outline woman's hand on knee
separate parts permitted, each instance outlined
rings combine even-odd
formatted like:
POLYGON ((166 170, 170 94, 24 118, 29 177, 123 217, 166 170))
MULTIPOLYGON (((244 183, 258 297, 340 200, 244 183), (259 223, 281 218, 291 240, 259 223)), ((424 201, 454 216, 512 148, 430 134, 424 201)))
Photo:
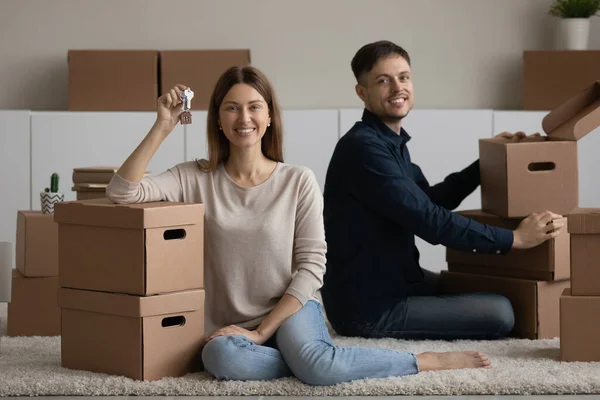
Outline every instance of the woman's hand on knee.
POLYGON ((207 342, 219 336, 243 336, 247 338, 255 344, 260 345, 264 343, 268 338, 263 337, 257 330, 249 330, 239 327, 235 325, 230 325, 216 331, 206 339, 207 342))

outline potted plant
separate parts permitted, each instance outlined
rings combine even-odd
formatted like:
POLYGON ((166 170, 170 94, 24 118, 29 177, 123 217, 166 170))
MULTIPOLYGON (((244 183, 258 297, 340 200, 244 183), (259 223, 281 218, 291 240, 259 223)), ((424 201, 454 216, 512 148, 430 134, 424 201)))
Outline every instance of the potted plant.
POLYGON ((54 214, 54 205, 55 203, 64 201, 64 194, 59 192, 59 176, 57 173, 53 173, 51 176, 50 188, 45 188, 45 191, 40 193, 41 206, 43 214, 54 214))
POLYGON ((596 15, 600 10, 600 0, 555 0, 548 13, 552 16, 560 18, 560 24, 557 37, 557 44, 559 49, 576 50, 586 50, 588 47, 590 24, 590 18, 596 15))

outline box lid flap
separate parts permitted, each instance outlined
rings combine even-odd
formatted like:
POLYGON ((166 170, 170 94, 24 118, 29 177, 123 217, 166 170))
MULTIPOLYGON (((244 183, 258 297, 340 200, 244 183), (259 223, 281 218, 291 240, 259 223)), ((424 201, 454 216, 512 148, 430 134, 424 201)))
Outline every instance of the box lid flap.
POLYGON ((204 204, 199 204, 168 202, 158 202, 135 204, 116 204, 106 198, 85 200, 55 203, 54 222, 61 223, 138 229, 170 226, 187 225, 201 223, 204 217, 204 204))
POLYGON ((577 141, 592 131, 600 125, 600 81, 596 81, 590 86, 565 102, 556 108, 544 117, 542 124, 543 129, 550 138, 557 139, 562 139, 572 141, 577 141))
POLYGON ((202 309, 204 305, 204 291, 199 289, 149 296, 138 296, 125 294, 63 288, 59 288, 59 307, 64 308, 129 317, 142 317, 196 311, 202 309))
POLYGON ((571 234, 595 234, 600 233, 600 208, 577 208, 568 214, 568 232, 571 234))
POLYGON ((517 228, 520 223, 524 218, 504 218, 491 213, 486 212, 479 209, 475 209, 473 210, 466 210, 458 211, 459 214, 480 223, 513 230, 517 228))

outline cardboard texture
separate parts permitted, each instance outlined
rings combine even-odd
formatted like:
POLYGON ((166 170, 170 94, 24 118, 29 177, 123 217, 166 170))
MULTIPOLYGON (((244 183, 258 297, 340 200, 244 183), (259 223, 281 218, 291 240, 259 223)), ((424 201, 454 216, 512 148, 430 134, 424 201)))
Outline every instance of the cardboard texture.
POLYGON ((442 271, 441 275, 443 291, 447 294, 453 294, 483 292, 500 294, 509 299, 514 309, 515 325, 509 335, 518 338, 538 339, 558 337, 560 333, 559 318, 559 299, 564 289, 569 287, 570 280, 550 282, 518 279, 442 271))
POLYGON ((200 370, 200 350, 203 344, 204 330, 204 290, 185 291, 161 295, 143 297, 119 294, 60 288, 59 301, 62 312, 61 365, 66 368, 83 370, 129 377, 133 379, 151 381, 166 377, 176 377, 200 370))
POLYGON ((204 205, 164 202, 124 205, 113 204, 109 199, 95 199, 72 202, 64 202, 56 205, 54 217, 59 226, 59 270, 61 287, 141 295, 145 295, 203 288, 204 234, 204 205))
MULTIPOLYGON (((570 279, 570 236, 566 231, 554 239, 549 240, 531 249, 514 249, 505 254, 488 254, 460 251, 447 248, 446 255, 449 271, 470 273, 548 281, 570 279)), ((521 218, 507 219, 479 210, 465 210, 458 213, 480 223, 512 230, 516 229, 523 219, 521 218)))
POLYGON ((241 49, 239 50, 200 50, 166 51, 160 51, 161 75, 160 82, 160 93, 164 94, 177 84, 185 84, 194 91, 194 97, 191 103, 191 110, 208 110, 210 97, 218 80, 222 73, 232 66, 250 65, 250 49, 241 49))
POLYGON ((600 336, 600 323, 597 317, 600 312, 600 297, 596 296, 573 296, 568 288, 563 291, 560 300, 560 357, 561 361, 567 361, 596 362, 600 361, 600 342, 598 339, 600 336))
POLYGON ((99 199, 106 198, 106 192, 104 191, 77 191, 76 194, 76 200, 82 200, 99 199))
POLYGON ((154 50, 68 50, 68 110, 79 111, 155 111, 158 97, 158 52, 154 50))
POLYGON ((600 296, 600 209, 590 208, 578 208, 572 212, 569 216, 568 230, 571 236, 571 295, 576 296, 600 296))
POLYGON ((546 111, 551 110, 588 86, 591 81, 600 80, 600 51, 595 49, 590 51, 524 51, 523 56, 523 110, 539 110, 546 111), (556 79, 559 75, 562 79, 556 79))
POLYGON ((548 136, 516 142, 501 138, 480 139, 479 144, 482 210, 506 218, 525 217, 535 212, 549 210, 565 216, 579 205, 579 194, 577 146, 576 141, 600 126, 600 81, 594 83, 565 102, 544 117, 542 125, 548 136))
POLYGON ((24 276, 31 277, 47 277, 58 276, 58 226, 53 219, 53 215, 49 214, 44 214, 40 211, 18 211, 17 216, 16 243, 16 253, 15 255, 16 267, 24 276))
MULTIPOLYGON (((92 167, 75 168, 73 169, 72 180, 75 185, 88 183, 89 184, 108 184, 111 180, 120 167, 116 166, 96 166, 92 167)), ((146 172, 144 176, 147 176, 150 172, 146 172)))
POLYGON ((60 319, 60 309, 58 305, 58 277, 38 277, 30 278, 23 276, 18 270, 13 270, 12 285, 12 301, 8 304, 7 313, 7 336, 56 336, 61 334, 60 319))

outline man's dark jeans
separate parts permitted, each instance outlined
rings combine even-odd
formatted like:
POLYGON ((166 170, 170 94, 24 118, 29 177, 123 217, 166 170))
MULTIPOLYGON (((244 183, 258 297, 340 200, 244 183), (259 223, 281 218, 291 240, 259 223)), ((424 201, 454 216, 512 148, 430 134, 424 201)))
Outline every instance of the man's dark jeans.
POLYGON ((442 295, 440 289, 440 274, 424 270, 426 280, 410 288, 408 297, 385 312, 372 322, 364 323, 353 322, 337 323, 331 322, 333 327, 339 335, 379 338, 387 337, 401 339, 436 339, 443 340, 466 339, 482 340, 503 338, 514 327, 514 313, 510 301, 502 295, 483 293, 448 295, 442 295))

